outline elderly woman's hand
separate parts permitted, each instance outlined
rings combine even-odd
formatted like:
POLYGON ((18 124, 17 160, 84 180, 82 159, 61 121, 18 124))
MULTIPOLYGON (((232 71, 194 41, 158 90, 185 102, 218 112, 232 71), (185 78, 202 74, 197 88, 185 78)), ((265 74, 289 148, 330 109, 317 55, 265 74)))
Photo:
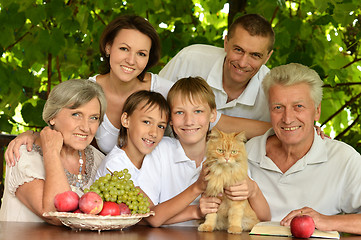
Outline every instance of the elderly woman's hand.
POLYGON ((40 133, 41 146, 43 153, 44 157, 47 153, 60 153, 61 148, 62 150, 63 142, 63 138, 62 134, 58 131, 54 130, 47 126, 48 127, 44 127, 44 128, 40 133))

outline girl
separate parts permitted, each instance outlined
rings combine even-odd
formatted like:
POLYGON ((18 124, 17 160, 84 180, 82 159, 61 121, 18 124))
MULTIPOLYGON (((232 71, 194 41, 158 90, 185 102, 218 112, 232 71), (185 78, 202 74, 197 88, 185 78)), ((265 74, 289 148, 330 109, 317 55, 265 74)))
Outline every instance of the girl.
POLYGON ((170 110, 167 102, 161 94, 144 90, 131 94, 125 102, 121 116, 121 125, 117 144, 106 157, 99 167, 97 174, 97 178, 104 176, 111 171, 118 171, 127 168, 132 177, 133 183, 138 186, 137 178, 141 171, 152 171, 152 161, 147 160, 149 154, 158 144, 162 138, 169 119, 170 110))

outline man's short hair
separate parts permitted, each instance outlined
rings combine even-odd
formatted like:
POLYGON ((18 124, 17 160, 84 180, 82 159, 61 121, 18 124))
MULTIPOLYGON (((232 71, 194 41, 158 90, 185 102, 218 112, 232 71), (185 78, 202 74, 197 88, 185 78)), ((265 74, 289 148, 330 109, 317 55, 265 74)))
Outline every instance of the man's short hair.
POLYGON ((228 39, 232 38, 235 31, 236 27, 240 26, 244 29, 252 36, 257 36, 268 37, 270 41, 269 40, 268 52, 272 51, 275 40, 275 35, 272 27, 270 23, 262 16, 258 14, 247 14, 237 18, 234 22, 230 25, 227 37, 228 37, 228 39))
POLYGON ((298 63, 291 63, 289 64, 283 65, 276 67, 272 68, 268 74, 264 78, 262 84, 263 89, 265 94, 268 99, 269 97, 269 91, 271 87, 275 85, 290 86, 301 83, 307 83, 310 87, 310 94, 315 104, 316 109, 322 101, 323 92, 322 85, 323 87, 323 82, 316 71, 308 67, 298 63))

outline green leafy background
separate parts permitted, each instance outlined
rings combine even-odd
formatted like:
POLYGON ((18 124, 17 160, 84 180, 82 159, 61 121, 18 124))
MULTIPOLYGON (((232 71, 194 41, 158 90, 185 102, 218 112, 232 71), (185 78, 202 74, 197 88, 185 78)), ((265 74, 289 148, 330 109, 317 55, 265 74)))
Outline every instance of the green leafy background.
POLYGON ((274 53, 267 64, 270 68, 290 62, 298 62, 311 67, 317 71, 325 82, 322 115, 319 123, 327 134, 351 144, 360 152, 360 126, 361 66, 360 62, 361 12, 361 4, 359 0, 300 0, 296 1, 274 0, 231 1, 217 0, 131 0, 125 1, 109 0, 0 0, 0 49, 1 53, 0 70, 0 130, 4 133, 16 134, 27 129, 40 130, 45 124, 40 117, 44 103, 51 88, 60 82, 75 78, 87 78, 99 72, 101 62, 98 46, 100 35, 106 24, 120 14, 136 14, 147 18, 157 30, 162 40, 162 60, 150 71, 157 73, 181 48, 194 43, 204 43, 223 47, 222 36, 228 25, 228 15, 223 9, 226 3, 231 11, 231 17, 246 13, 258 13, 266 17, 273 25, 276 35, 276 39, 274 53))

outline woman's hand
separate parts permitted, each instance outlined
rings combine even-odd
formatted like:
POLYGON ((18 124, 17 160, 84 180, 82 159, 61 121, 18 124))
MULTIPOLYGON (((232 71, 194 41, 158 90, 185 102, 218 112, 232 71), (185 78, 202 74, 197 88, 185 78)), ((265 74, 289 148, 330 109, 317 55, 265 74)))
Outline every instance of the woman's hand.
POLYGON ((30 152, 37 136, 33 134, 34 132, 30 130, 27 131, 20 134, 14 139, 9 143, 4 155, 5 155, 5 160, 8 166, 15 166, 16 162, 20 159, 20 154, 19 150, 21 145, 26 145, 28 151, 30 152))
POLYGON ((49 127, 47 125, 40 133, 40 138, 41 146, 43 153, 44 157, 47 154, 56 154, 54 153, 60 154, 63 144, 63 137, 61 133, 55 130, 53 130, 49 127))

